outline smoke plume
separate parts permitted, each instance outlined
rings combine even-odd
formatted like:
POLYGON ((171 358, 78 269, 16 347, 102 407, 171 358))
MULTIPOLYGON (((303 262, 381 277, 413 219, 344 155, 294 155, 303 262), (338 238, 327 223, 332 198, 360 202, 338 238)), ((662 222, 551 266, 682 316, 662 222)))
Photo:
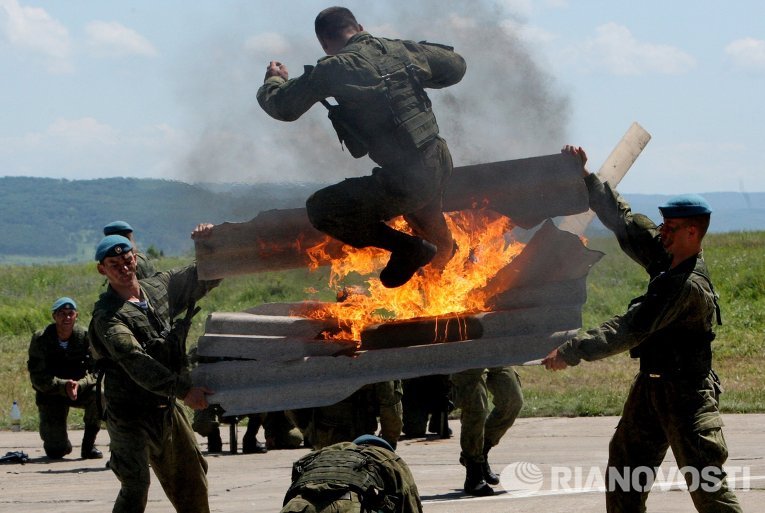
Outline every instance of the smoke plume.
MULTIPOLYGON (((313 34, 312 20, 318 10, 300 14, 288 28, 296 33, 282 33, 276 30, 258 34, 229 33, 208 38, 196 50, 190 64, 180 67, 179 96, 189 111, 190 150, 180 165, 179 175, 189 182, 335 182, 347 177, 368 174, 374 165, 368 158, 355 160, 341 148, 320 103, 295 122, 285 123, 270 118, 260 108, 255 97, 269 60, 279 60, 287 65, 293 78, 302 74, 302 64, 311 64, 324 55, 313 34)), ((388 4, 350 5, 360 23, 374 35, 435 42, 453 46, 466 60, 469 68, 462 82, 449 88, 430 92, 442 135, 448 142, 456 165, 511 159, 558 152, 564 143, 569 113, 568 98, 556 89, 553 78, 539 66, 533 54, 510 28, 518 23, 503 23, 511 15, 487 2, 421 2, 397 2, 394 10, 388 4)), ((263 17, 264 13, 238 13, 242 16, 263 17)))

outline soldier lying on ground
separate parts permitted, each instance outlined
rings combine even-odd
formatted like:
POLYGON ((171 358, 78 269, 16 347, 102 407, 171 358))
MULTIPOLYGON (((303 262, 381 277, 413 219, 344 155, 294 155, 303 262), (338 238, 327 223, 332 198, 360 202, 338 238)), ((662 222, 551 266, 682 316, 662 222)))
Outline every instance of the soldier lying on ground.
POLYGON ((369 512, 422 513, 422 507, 417 488, 409 468, 386 441, 373 435, 364 435, 351 442, 338 443, 308 454, 293 464, 292 483, 287 492, 281 513, 336 513, 369 512))

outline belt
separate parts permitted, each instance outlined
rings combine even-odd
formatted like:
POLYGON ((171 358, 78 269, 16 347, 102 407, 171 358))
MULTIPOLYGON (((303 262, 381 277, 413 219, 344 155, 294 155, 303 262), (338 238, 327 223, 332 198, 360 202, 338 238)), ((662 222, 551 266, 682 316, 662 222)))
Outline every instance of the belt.
POLYGON ((704 379, 708 373, 707 374, 697 373, 688 373, 673 371, 640 371, 642 375, 643 375, 650 379, 685 380, 689 380, 704 379))

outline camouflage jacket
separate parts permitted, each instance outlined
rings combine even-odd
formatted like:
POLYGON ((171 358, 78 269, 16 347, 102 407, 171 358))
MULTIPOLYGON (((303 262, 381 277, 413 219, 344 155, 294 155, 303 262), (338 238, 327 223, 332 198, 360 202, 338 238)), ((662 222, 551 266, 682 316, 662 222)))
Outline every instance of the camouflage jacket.
POLYGON ((95 304, 89 331, 93 350, 98 361, 105 360, 104 394, 109 408, 113 411, 123 409, 138 411, 171 402, 176 398, 184 397, 192 385, 185 355, 175 349, 168 340, 167 335, 172 326, 172 320, 185 312, 190 302, 198 300, 220 281, 198 281, 195 264, 182 269, 162 272, 140 281, 142 295, 149 305, 146 311, 137 305, 124 300, 109 286, 95 304), (171 369, 180 367, 180 371, 175 372, 171 369))
POLYGON ((27 367, 30 375, 31 381, 39 400, 41 395, 53 395, 67 397, 65 385, 70 379, 78 382, 81 389, 87 389, 94 386, 93 362, 90 356, 88 334, 85 328, 75 325, 66 349, 60 347, 55 323, 51 323, 44 329, 34 333, 29 347, 27 367))
POLYGON ((634 299, 626 313, 615 317, 560 346, 559 351, 568 365, 577 365, 581 359, 590 361, 600 359, 628 350, 633 350, 633 356, 646 357, 647 349, 670 357, 687 358, 708 358, 711 365, 711 355, 694 354, 709 351, 709 344, 714 337, 713 330, 718 312, 715 294, 701 252, 670 270, 671 256, 664 250, 658 235, 658 227, 645 215, 632 212, 626 201, 607 184, 602 183, 595 175, 589 175, 586 180, 590 195, 590 206, 604 225, 614 232, 623 251, 647 271, 650 281, 646 295, 634 299))
MULTIPOLYGON (((380 165, 384 165, 402 151, 390 128, 392 115, 389 97, 381 93, 383 81, 374 65, 364 56, 371 52, 363 46, 378 45, 377 38, 366 32, 360 32, 351 37, 345 47, 337 54, 321 58, 315 66, 306 66, 303 76, 285 81, 282 77, 268 77, 257 93, 258 100, 262 108, 273 118, 284 121, 293 121, 310 109, 314 104, 328 98, 334 98, 344 111, 343 118, 347 119, 362 136, 369 147, 369 156, 380 165)), ((464 59, 449 47, 423 42, 385 40, 403 45, 410 60, 417 72, 419 83, 424 88, 442 88, 458 83, 467 69, 464 59)))
POLYGON ((145 254, 141 253, 136 253, 136 275, 139 280, 153 276, 157 272, 153 264, 149 258, 145 254))
MULTIPOLYGON (((285 499, 285 505, 294 497, 299 496, 304 500, 325 504, 339 493, 348 490, 359 492, 349 481, 357 481, 366 483, 366 493, 362 493, 364 502, 368 510, 390 513, 422 513, 422 507, 418 491, 412 475, 406 463, 395 453, 381 447, 364 445, 358 446, 351 442, 341 442, 310 453, 294 463, 292 479, 293 483, 285 499), (353 462, 352 466, 341 464, 345 454, 353 462), (359 457, 363 463, 363 468, 359 468, 359 457), (362 476, 365 472, 373 475, 362 476)), ((298 511, 286 506, 282 511, 298 511)), ((351 505, 350 511, 359 511, 351 505)))

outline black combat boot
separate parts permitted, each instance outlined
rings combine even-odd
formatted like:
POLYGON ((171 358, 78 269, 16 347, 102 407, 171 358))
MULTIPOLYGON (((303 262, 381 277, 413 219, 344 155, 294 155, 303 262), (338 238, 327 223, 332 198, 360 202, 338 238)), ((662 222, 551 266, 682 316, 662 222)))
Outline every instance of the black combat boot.
POLYGON ((101 451, 95 447, 95 442, 97 434, 100 430, 100 426, 86 426, 85 429, 81 449, 81 457, 84 459, 100 459, 104 457, 101 451))
POLYGON ((222 440, 220 434, 219 429, 215 428, 207 437, 208 441, 208 453, 218 453, 222 452, 222 440))
POLYGON ((466 494, 474 496, 490 496, 494 494, 494 490, 489 486, 483 476, 483 462, 465 461, 466 471, 466 479, 464 485, 464 490, 466 494))
POLYGON ((383 285, 387 288, 395 288, 403 285, 409 281, 418 269, 426 265, 433 259, 436 254, 437 250, 436 246, 423 239, 412 237, 413 241, 405 248, 394 250, 391 254, 390 258, 386 266, 380 273, 380 279, 383 285))
POLYGON ((486 482, 490 485, 497 485, 500 483, 500 479, 498 475, 493 472, 489 464, 488 459, 488 453, 491 448, 485 440, 484 445, 484 462, 482 463, 483 475, 486 482))
POLYGON ((52 448, 47 444, 44 444, 44 448, 46 455, 49 459, 61 459, 72 452, 72 447, 71 443, 67 439, 66 445, 52 448))

